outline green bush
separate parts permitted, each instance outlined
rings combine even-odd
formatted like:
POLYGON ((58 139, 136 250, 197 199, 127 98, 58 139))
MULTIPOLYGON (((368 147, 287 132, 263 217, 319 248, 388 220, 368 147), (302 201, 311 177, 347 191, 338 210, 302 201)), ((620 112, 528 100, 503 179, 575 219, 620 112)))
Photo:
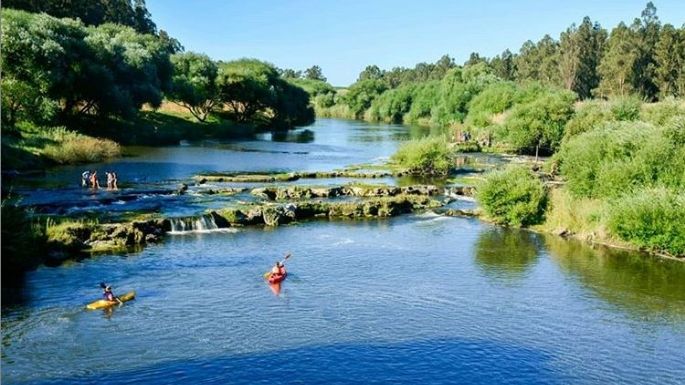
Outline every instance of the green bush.
POLYGON ((473 98, 469 104, 469 112, 467 118, 467 123, 474 124, 480 127, 484 127, 488 122, 483 120, 483 118, 493 114, 502 113, 513 105, 516 100, 516 96, 517 88, 515 83, 511 82, 498 82, 489 85, 480 93, 473 98))
POLYGON ((676 117, 685 117, 685 102, 682 100, 678 100, 673 98, 669 98, 665 100, 657 103, 644 103, 640 112, 640 119, 647 122, 657 125, 663 125, 668 123, 672 119, 676 117))
POLYGON ((492 172, 487 175, 485 180, 477 189, 477 199, 489 217, 497 223, 513 226, 526 226, 541 223, 544 218, 544 213, 547 203, 547 192, 541 181, 526 168, 522 166, 511 166, 506 169, 492 172))
POLYGON ((573 104, 576 98, 575 94, 566 90, 556 91, 551 90, 529 103, 518 104, 513 107, 510 114, 507 118, 504 125, 507 132, 507 140, 517 152, 533 154, 538 146, 545 152, 554 152, 559 145, 564 134, 564 127, 573 114, 573 104))
POLYGON ((585 101, 577 107, 571 119, 566 123, 564 133, 564 141, 566 141, 572 137, 591 130, 605 123, 605 122, 614 120, 614 117, 610 110, 607 102, 599 100, 601 101, 585 101))
POLYGON ((616 120, 623 121, 632 121, 637 120, 640 116, 640 111, 642 103, 637 97, 625 97, 613 101, 611 107, 611 111, 614 116, 616 120))
POLYGON ((407 169, 410 173, 417 174, 444 175, 450 171, 451 165, 451 154, 445 139, 441 137, 426 137, 428 138, 410 140, 402 144, 395 154, 392 156, 392 160, 401 166, 407 169))
POLYGON ((41 263, 44 253, 45 238, 39 225, 32 220, 29 214, 22 208, 12 203, 7 200, 3 200, 1 206, 1 213, 2 223, 0 227, 2 235, 2 279, 3 287, 12 286, 19 283, 17 280, 21 278, 23 272, 34 268, 41 263))
POLYGON ((655 189, 643 189, 633 194, 627 194, 611 203, 610 215, 608 224, 611 232, 622 239, 651 250, 664 251, 674 255, 685 256, 685 193, 661 188, 655 189))
POLYGON ((566 142, 557 156, 561 173, 567 181, 569 190, 577 196, 592 197, 617 197, 637 186, 681 188, 685 186, 685 146, 681 141, 685 135, 681 134, 685 125, 675 119, 669 126, 660 128, 643 122, 610 122, 597 129, 579 135, 566 142))

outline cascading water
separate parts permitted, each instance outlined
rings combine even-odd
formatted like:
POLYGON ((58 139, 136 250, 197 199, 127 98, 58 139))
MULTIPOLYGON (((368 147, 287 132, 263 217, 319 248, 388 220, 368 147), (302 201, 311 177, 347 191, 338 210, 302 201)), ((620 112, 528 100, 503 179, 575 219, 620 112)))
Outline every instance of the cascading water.
POLYGON ((214 218, 211 214, 204 214, 206 215, 187 217, 169 218, 171 225, 171 233, 200 232, 216 231, 221 229, 217 224, 214 218))

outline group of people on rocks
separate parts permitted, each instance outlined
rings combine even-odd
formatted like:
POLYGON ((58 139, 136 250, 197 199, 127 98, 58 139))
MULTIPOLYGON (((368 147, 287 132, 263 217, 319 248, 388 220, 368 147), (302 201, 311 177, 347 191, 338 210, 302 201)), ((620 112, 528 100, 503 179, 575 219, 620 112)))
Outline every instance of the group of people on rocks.
MULTIPOLYGON (((97 172, 96 170, 87 170, 82 173, 82 178, 81 183, 82 187, 90 187, 94 189, 100 188, 97 172)), ((118 180, 117 174, 112 171, 105 172, 107 179, 107 189, 117 190, 118 188, 117 184, 118 180)))

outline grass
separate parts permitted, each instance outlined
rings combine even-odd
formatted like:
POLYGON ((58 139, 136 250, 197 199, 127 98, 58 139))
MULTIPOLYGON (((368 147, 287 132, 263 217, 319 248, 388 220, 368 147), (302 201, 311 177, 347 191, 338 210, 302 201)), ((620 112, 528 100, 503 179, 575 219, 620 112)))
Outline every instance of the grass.
POLYGON ((73 164, 89 162, 99 162, 121 155, 121 150, 119 144, 113 141, 89 136, 61 127, 39 127, 28 124, 21 124, 18 130, 18 136, 8 137, 3 137, 3 168, 15 169, 40 168, 52 164, 73 164))
POLYGON ((604 200, 589 198, 575 198, 569 191, 564 188, 558 188, 550 190, 548 208, 545 215, 545 221, 539 225, 535 226, 534 229, 545 232, 560 234, 562 233, 573 234, 584 239, 600 239, 610 241, 611 237, 607 228, 608 205, 604 200))

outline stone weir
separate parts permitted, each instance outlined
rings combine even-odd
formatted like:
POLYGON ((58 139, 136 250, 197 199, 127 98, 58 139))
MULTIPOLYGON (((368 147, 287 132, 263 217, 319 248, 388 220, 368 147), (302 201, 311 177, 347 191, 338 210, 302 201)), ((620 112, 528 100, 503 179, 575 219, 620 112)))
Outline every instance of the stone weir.
POLYGON ((429 197, 435 192, 434 188, 429 188, 424 191, 426 195, 404 193, 393 196, 374 197, 356 201, 345 201, 307 200, 284 203, 269 201, 222 209, 194 217, 165 218, 124 223, 102 224, 80 222, 60 225, 60 232, 58 236, 49 237, 48 242, 49 255, 48 260, 54 264, 84 252, 110 252, 126 250, 160 242, 167 233, 193 231, 197 231, 257 225, 276 226, 302 220, 317 218, 373 218, 390 217, 422 210, 439 208, 445 203, 429 197))

